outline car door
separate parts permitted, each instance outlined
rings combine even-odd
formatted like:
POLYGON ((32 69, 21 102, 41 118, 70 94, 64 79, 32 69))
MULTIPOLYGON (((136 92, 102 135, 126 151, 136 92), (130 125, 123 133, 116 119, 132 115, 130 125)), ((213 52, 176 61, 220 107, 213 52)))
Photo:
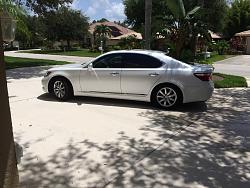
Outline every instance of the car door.
POLYGON ((121 85, 122 93, 127 94, 147 95, 153 86, 165 71, 165 70, 166 69, 162 68, 163 64, 161 61, 153 57, 148 55, 132 53, 129 53, 124 55, 124 61, 123 59, 124 67, 122 71, 121 81, 121 85))
POLYGON ((83 92, 96 92, 115 93, 121 93, 121 88, 120 84, 121 74, 122 60, 122 56, 118 54, 111 54, 99 58, 93 62, 87 70, 81 71, 80 76, 80 81, 81 87, 83 92))

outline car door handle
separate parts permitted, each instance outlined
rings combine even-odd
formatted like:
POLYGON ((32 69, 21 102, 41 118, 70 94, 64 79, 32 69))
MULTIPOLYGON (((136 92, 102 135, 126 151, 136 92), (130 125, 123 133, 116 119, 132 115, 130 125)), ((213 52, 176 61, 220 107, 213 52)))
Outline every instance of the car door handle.
POLYGON ((149 76, 154 77, 158 76, 160 74, 158 73, 150 73, 149 76))
POLYGON ((109 74, 113 75, 111 76, 116 76, 120 74, 117 72, 113 72, 109 74))

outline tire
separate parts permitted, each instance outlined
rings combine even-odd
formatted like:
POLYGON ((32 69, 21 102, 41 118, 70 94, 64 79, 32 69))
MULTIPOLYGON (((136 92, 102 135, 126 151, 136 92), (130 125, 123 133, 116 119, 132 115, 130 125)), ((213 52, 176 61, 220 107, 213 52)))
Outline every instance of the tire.
POLYGON ((182 102, 182 94, 180 90, 177 86, 171 85, 165 84, 167 85, 160 85, 160 86, 155 88, 152 93, 151 102, 156 106, 161 108, 168 109, 175 107, 182 102))
POLYGON ((63 78, 57 78, 53 79, 50 85, 50 90, 51 92, 58 100, 65 101, 69 99, 73 96, 73 89, 69 81, 63 78))

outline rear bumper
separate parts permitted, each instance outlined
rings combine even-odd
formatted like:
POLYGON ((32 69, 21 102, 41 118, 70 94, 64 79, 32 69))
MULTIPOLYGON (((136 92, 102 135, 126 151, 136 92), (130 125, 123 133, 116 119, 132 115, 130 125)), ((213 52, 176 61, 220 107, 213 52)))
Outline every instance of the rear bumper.
POLYGON ((212 95, 214 90, 214 83, 211 81, 207 82, 205 82, 202 84, 195 86, 190 86, 186 87, 187 89, 185 91, 184 96, 183 103, 196 102, 202 101, 206 101, 211 98, 212 95))

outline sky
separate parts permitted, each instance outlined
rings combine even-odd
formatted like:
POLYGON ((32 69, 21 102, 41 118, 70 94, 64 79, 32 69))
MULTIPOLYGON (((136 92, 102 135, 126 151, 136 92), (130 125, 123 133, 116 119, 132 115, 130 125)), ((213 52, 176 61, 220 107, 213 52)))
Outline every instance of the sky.
POLYGON ((84 14, 89 17, 91 21, 94 20, 98 20, 102 18, 105 18, 111 21, 123 21, 126 17, 124 13, 124 6, 122 0, 74 0, 74 1, 72 5, 73 8, 76 9, 83 11, 84 14))

